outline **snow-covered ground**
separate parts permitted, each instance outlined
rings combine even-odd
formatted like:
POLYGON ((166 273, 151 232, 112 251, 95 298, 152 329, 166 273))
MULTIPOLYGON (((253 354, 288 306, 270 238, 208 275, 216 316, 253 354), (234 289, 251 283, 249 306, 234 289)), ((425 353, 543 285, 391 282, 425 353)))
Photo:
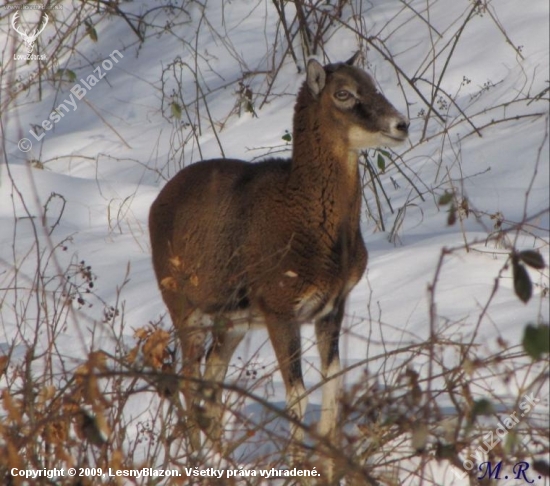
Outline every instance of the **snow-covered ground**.
MULTIPOLYGON (((13 49, 22 54, 22 40, 11 27, 11 11, 1 11, 0 27, 1 64, 0 269, 0 353, 9 353, 12 363, 23 360, 30 343, 36 338, 39 350, 48 348, 52 336, 67 368, 74 368, 93 350, 117 351, 116 335, 131 349, 135 342, 132 331, 162 318, 165 330, 171 327, 152 272, 147 224, 148 208, 167 179, 182 167, 199 160, 222 155, 251 160, 273 153, 289 157, 291 147, 281 138, 291 126, 294 97, 304 78, 289 55, 274 78, 266 75, 280 61, 287 45, 272 1, 244 0, 231 2, 184 3, 186 12, 158 10, 146 18, 158 27, 174 19, 181 23, 159 35, 151 26, 142 44, 124 19, 114 14, 97 24, 97 43, 89 36, 70 48, 65 44, 41 81, 25 89, 28 76, 36 76, 38 62, 13 60, 13 49), (92 268, 93 286, 53 332, 48 319, 56 310, 38 306, 32 289, 46 288, 53 302, 61 289, 56 278, 68 269, 83 286, 88 282, 76 268, 81 261, 92 268), (237 93, 240 79, 251 88, 255 116, 242 107, 237 93), (55 122, 49 114, 63 102, 68 108, 55 122), (112 306, 120 312, 114 319, 104 319, 104 311, 112 306), (33 146, 25 153, 17 145, 25 137, 33 146), (49 131, 35 128, 50 119, 49 131), (38 284, 35 275, 39 265, 43 279, 38 284), (84 83, 95 72, 97 84, 84 83), (52 75, 65 68, 61 81, 52 75)), ((362 379, 365 367, 386 387, 395 383, 405 362, 423 377, 429 376, 429 355, 390 354, 401 345, 426 343, 432 330, 454 342, 473 343, 470 359, 488 357, 504 348, 520 347, 525 325, 549 322, 548 271, 529 270, 534 286, 532 299, 525 305, 515 295, 511 268, 502 270, 511 250, 538 249, 549 263, 549 148, 548 144, 549 2, 490 2, 466 22, 473 2, 446 0, 423 2, 349 2, 341 18, 348 27, 334 27, 324 47, 327 61, 346 60, 360 46, 368 67, 387 98, 411 118, 410 142, 392 152, 394 161, 380 177, 393 209, 380 194, 385 230, 364 212, 363 233, 369 252, 368 270, 349 298, 341 349, 344 367, 381 355, 349 371, 344 380, 349 391, 362 379), (455 192, 457 203, 467 198, 470 214, 459 211, 457 224, 447 225, 448 207, 436 204, 444 191, 455 192), (428 119, 429 107, 434 81, 441 89, 428 119), (358 40, 360 32, 374 40, 372 46, 358 40), (493 238, 500 228, 507 233, 500 242, 493 238), (373 45, 392 55, 390 63, 373 45)), ((517 397, 528 391, 538 396, 537 418, 548 413, 548 381, 524 389, 538 368, 522 366, 511 380, 500 379, 497 372, 474 378, 469 386, 476 397, 499 396, 503 414, 513 412, 517 397)), ((264 330, 254 330, 237 349, 228 379, 234 379, 242 365, 266 375, 276 364, 264 330)), ((312 325, 303 328, 304 368, 308 387, 319 382, 318 361, 312 325)), ((42 54, 52 60, 59 33, 52 20, 39 38, 42 54)), ((448 468, 435 465, 426 471, 437 484, 466 484, 448 468)), ((284 386, 276 373, 262 394, 279 406, 284 402, 284 386)), ((74 2, 62 2, 63 10, 56 11, 58 30, 74 21, 74 2)), ((441 366, 457 366, 457 345, 440 350, 441 366)), ((121 2, 121 10, 138 15, 157 2, 121 2)), ((153 393, 145 401, 132 400, 126 413, 128 417, 145 414, 153 393)), ((310 421, 318 415, 320 396, 318 389, 310 397, 310 421)), ((369 211, 379 220, 373 189, 365 188, 369 211)), ((259 405, 249 402, 243 412, 253 419, 263 415, 259 405)), ((452 402, 442 395, 439 405, 452 414, 452 402)), ((136 426, 127 428, 130 442, 136 426)), ((246 457, 246 444, 238 450, 246 457)))

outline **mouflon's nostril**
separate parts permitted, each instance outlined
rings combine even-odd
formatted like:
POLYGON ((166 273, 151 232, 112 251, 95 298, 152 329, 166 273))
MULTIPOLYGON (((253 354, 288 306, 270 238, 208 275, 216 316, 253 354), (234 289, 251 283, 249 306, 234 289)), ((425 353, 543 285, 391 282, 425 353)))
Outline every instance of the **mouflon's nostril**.
POLYGON ((410 124, 408 120, 401 120, 395 124, 395 129, 401 132, 407 133, 408 132, 409 124, 410 124))

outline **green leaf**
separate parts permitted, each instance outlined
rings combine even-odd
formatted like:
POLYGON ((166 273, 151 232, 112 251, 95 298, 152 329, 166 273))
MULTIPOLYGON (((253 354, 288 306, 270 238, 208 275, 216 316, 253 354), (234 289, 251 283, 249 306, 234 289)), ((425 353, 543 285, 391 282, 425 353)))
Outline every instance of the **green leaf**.
POLYGON ((507 454, 511 454, 516 448, 520 443, 520 441, 517 434, 514 430, 510 430, 510 431, 506 436, 506 438, 504 444, 504 450, 507 454))
POLYGON ((518 254, 519 259, 529 266, 536 269, 540 270, 545 268, 545 264, 543 256, 539 252, 531 250, 525 250, 518 254))
POLYGON ((524 266, 518 263, 517 259, 513 259, 513 274, 514 288, 515 292, 518 297, 522 302, 527 303, 530 299, 532 295, 532 285, 530 277, 527 271, 524 266))
POLYGON ((287 142, 291 142, 292 140, 292 135, 286 130, 284 135, 282 137, 283 140, 287 142))
POLYGON ((443 206, 447 205, 451 203, 453 198, 453 194, 447 191, 446 190, 444 194, 440 196, 438 203, 439 206, 443 206))
POLYGON ((87 33, 93 42, 97 42, 98 40, 97 32, 94 27, 90 24, 88 24, 86 29, 87 33))
POLYGON ((386 163, 385 159, 380 152, 379 154, 378 152, 377 161, 377 165, 382 174, 384 174, 386 169, 386 163))
POLYGON ((473 407, 472 412, 472 420, 481 415, 490 415, 494 410, 492 403, 488 399, 482 398, 483 399, 476 400, 473 407))
POLYGON ((179 120, 180 118, 181 120, 182 113, 182 109, 180 104, 175 101, 174 100, 171 104, 171 112, 173 117, 179 120))
POLYGON ((428 441, 429 435, 429 430, 426 424, 420 423, 422 422, 417 422, 413 428, 411 439, 411 445, 414 450, 419 452, 424 450, 428 441))
POLYGON ((254 114, 254 107, 252 102, 248 101, 245 104, 245 111, 254 114))
POLYGON ((58 69, 55 76, 61 79, 65 78, 69 81, 73 82, 77 80, 77 77, 75 72, 69 69, 58 69))
POLYGON ((542 476, 546 477, 550 477, 550 466, 548 462, 544 460, 540 459, 542 460, 535 460, 533 463, 533 469, 542 476))
POLYGON ((543 354, 550 354, 550 327, 546 324, 541 324, 536 327, 532 324, 528 324, 525 328, 522 343, 525 352, 534 360, 540 360, 543 354))

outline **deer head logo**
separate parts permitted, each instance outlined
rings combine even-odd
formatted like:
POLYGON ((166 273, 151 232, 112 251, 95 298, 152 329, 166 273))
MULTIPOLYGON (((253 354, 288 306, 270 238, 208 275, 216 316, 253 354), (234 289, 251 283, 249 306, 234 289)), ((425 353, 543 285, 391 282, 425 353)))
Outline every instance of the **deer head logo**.
POLYGON ((48 21, 48 17, 45 13, 43 17, 42 23, 39 29, 34 29, 32 33, 28 34, 26 29, 24 32, 17 27, 17 21, 19 17, 19 12, 16 12, 12 18, 12 26, 15 31, 22 37, 25 43, 27 49, 27 53, 31 54, 33 50, 35 41, 45 28, 48 21))

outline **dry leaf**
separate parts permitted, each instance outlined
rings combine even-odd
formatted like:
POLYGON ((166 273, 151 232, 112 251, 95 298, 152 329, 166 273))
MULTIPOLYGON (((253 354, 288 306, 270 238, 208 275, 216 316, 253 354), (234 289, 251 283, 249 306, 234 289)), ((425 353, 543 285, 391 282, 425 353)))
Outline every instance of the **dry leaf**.
POLYGON ((90 364, 91 369, 94 369, 102 371, 107 371, 107 358, 106 354, 102 351, 94 351, 89 354, 88 360, 90 364))
POLYGON ((2 376, 6 370, 8 366, 9 362, 8 356, 2 355, 0 355, 0 376, 2 376))
POLYGON ((156 369, 161 369, 166 359, 168 358, 169 354, 167 349, 170 336, 169 333, 161 329, 157 329, 151 333, 143 345, 143 351, 145 363, 150 366, 156 369))
POLYGON ((179 256, 176 255, 168 260, 173 267, 177 270, 182 270, 184 267, 183 261, 181 260, 179 256))
POLYGON ((38 395, 38 404, 43 405, 52 399, 57 389, 53 386, 44 386, 40 391, 38 395))
POLYGON ((47 423, 44 430, 44 436, 47 441, 51 443, 58 444, 63 444, 66 442, 68 435, 68 428, 67 423, 63 421, 58 420, 51 422, 47 423))
POLYGON ((429 435, 429 431, 428 427, 424 424, 417 424, 414 428, 412 432, 411 441, 411 445, 414 450, 419 452, 424 450, 427 444, 429 435))
POLYGON ((162 279, 160 282, 161 287, 167 290, 171 290, 173 291, 177 290, 177 282, 175 278, 170 276, 162 279))
POLYGON ((129 364, 133 364, 136 360, 139 349, 139 345, 137 346, 136 346, 129 351, 126 356, 126 359, 129 364))
POLYGON ((3 407, 8 414, 8 419, 20 425, 21 419, 21 415, 20 411, 21 407, 16 404, 9 393, 8 389, 4 389, 2 392, 3 407))
POLYGON ((149 334, 150 334, 150 330, 146 328, 141 327, 134 331, 134 337, 138 339, 138 340, 142 340, 146 339, 149 334))

